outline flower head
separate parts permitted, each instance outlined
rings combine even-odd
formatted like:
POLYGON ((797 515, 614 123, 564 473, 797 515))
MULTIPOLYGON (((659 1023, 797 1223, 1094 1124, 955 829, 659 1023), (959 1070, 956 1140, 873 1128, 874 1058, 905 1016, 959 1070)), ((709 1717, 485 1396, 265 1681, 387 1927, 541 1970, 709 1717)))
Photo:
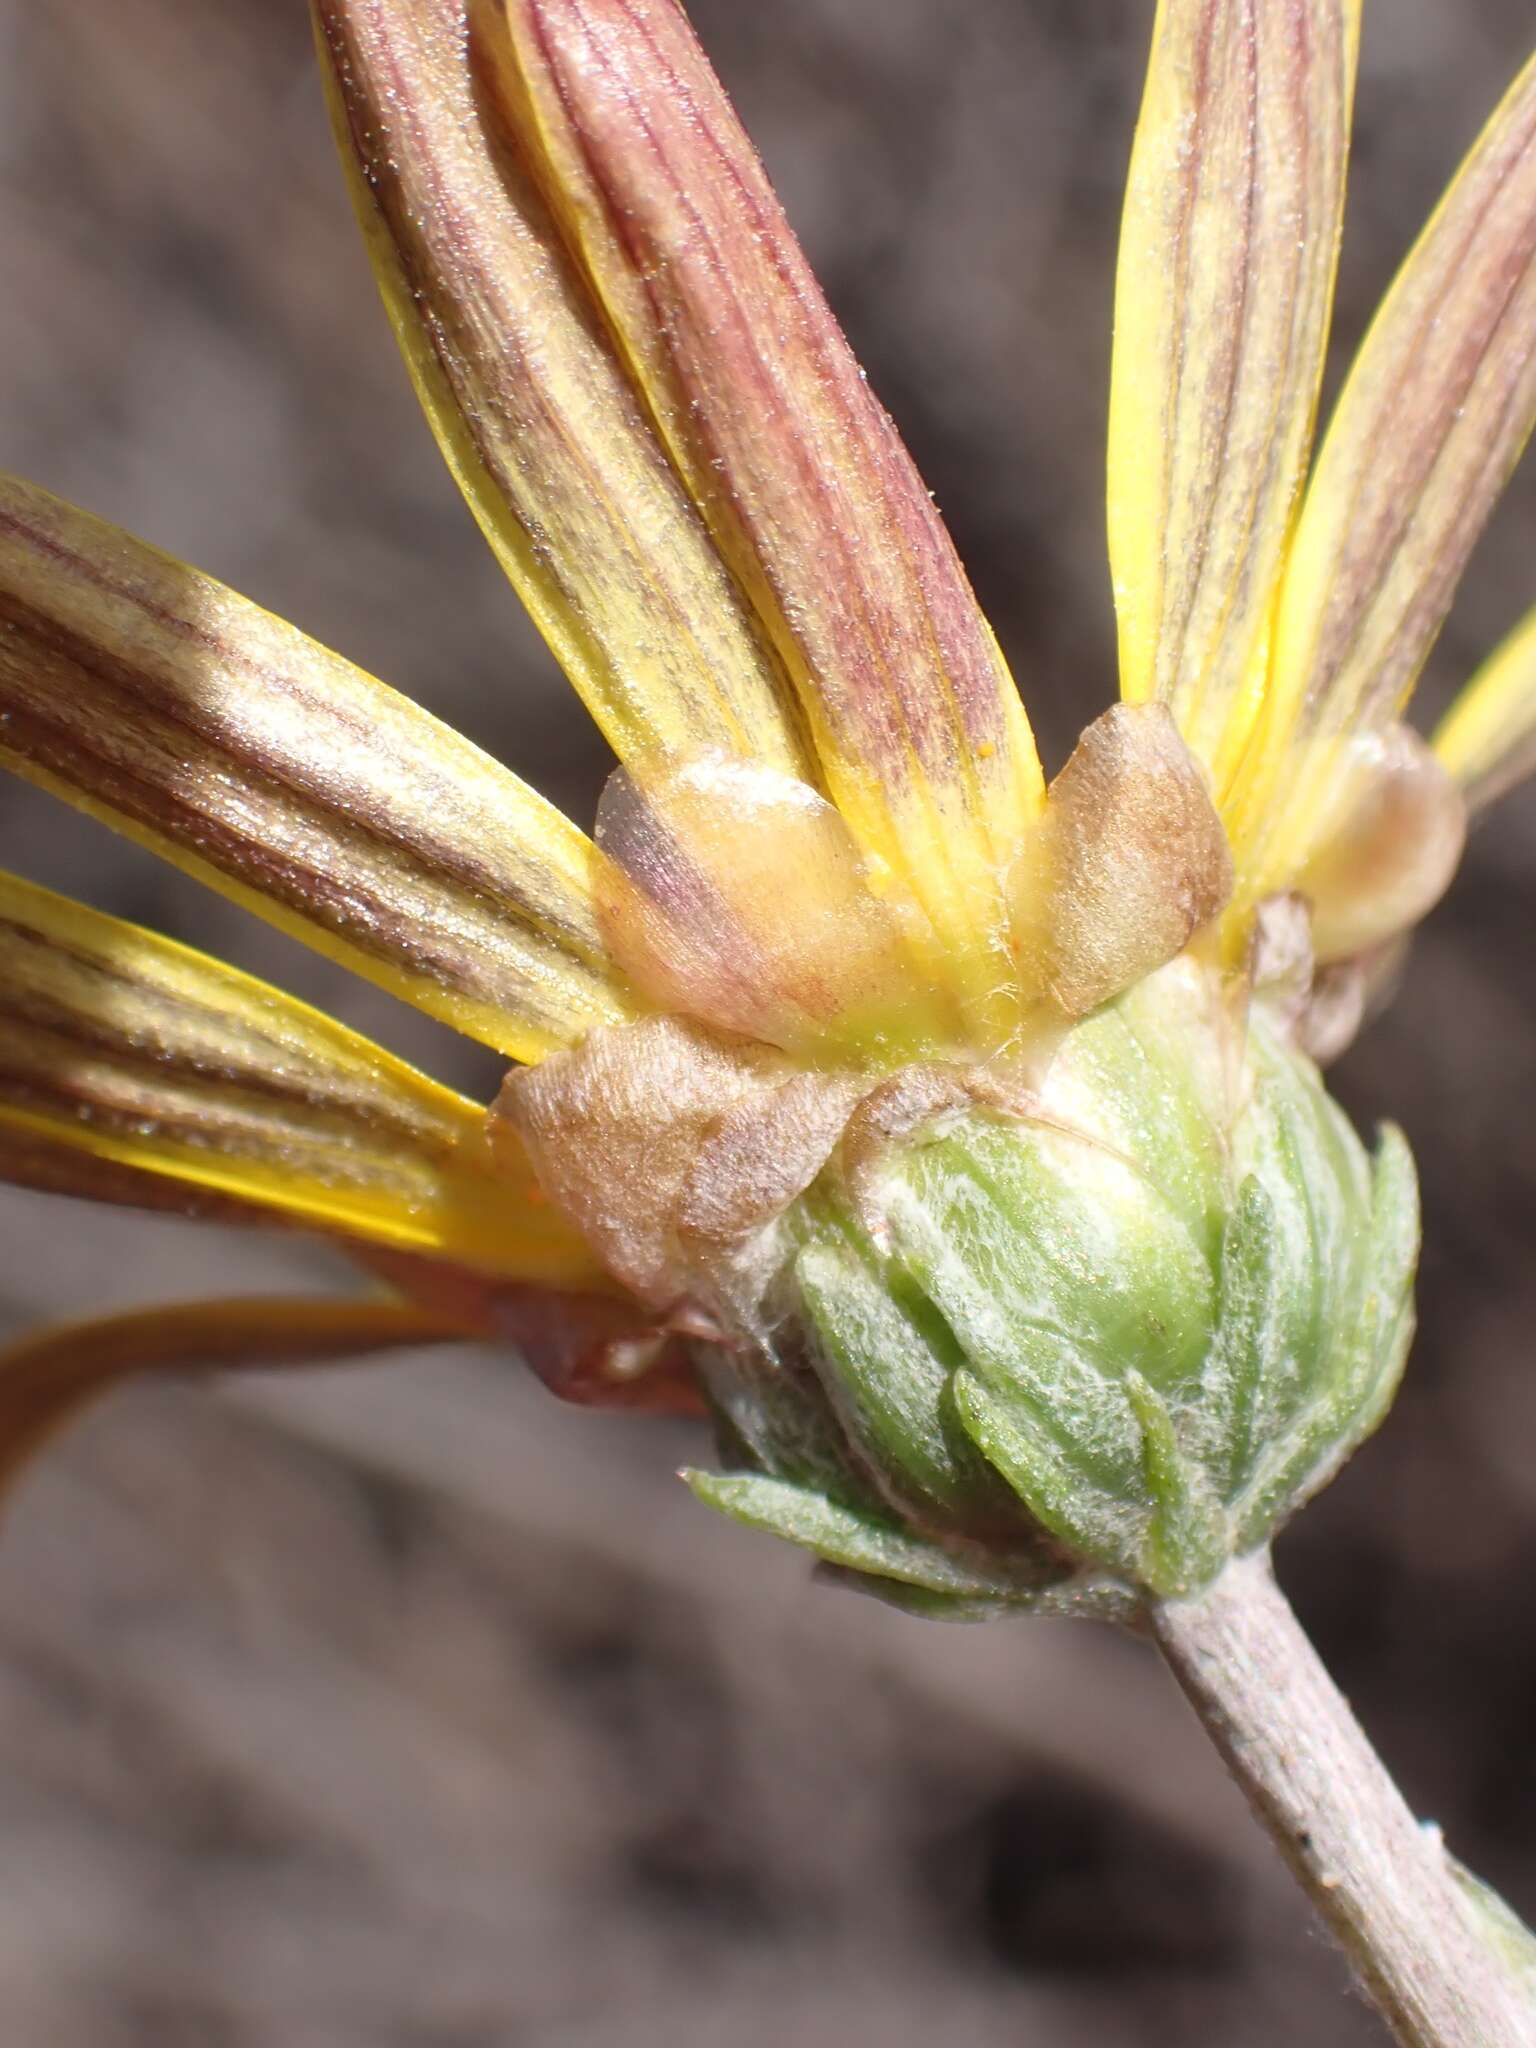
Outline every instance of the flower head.
POLYGON ((1416 1231, 1407 1154, 1389 1137, 1372 1167, 1306 1061, 1345 1042, 1387 957, 1451 879, 1467 814, 1536 761, 1536 629, 1521 628, 1425 745, 1401 718, 1471 547, 1536 418, 1536 64, 1517 77, 1405 265, 1312 452, 1342 213, 1359 0, 1161 0, 1126 201, 1110 408, 1108 521, 1122 685, 1047 788, 1020 700, 929 494, 838 330, 753 151, 673 0, 314 0, 337 134, 390 319, 445 456, 499 559, 618 757, 590 840, 515 777, 392 691, 206 578, 24 482, 0 486, 0 761, 517 1064, 486 1111, 269 988, 18 880, 0 881, 0 1173, 44 1190, 325 1231, 390 1293, 354 1303, 210 1304, 28 1338, 0 1372, 0 1438, 13 1461, 88 1393, 141 1366, 316 1358, 396 1343, 503 1336, 571 1398, 712 1411, 736 1473, 697 1481, 704 1495, 912 1598, 960 1607, 1122 1598, 1198 1582, 1314 1487, 1383 1412, 1406 1345, 1416 1231))

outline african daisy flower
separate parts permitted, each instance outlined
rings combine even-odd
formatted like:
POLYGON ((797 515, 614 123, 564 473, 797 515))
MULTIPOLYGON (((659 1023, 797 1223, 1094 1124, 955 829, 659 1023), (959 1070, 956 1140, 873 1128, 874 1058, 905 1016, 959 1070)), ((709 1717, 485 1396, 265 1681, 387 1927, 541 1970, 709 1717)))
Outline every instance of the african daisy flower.
POLYGON ((1047 786, 1021 703, 929 494, 842 339, 757 161, 674 0, 323 0, 319 40, 340 142, 389 316, 444 454, 488 540, 618 758, 590 839, 508 771, 391 690, 194 570, 19 480, 0 486, 0 760, 514 1064, 494 1105, 472 1103, 267 985, 16 878, 0 879, 0 1175, 43 1191, 323 1233, 357 1260, 356 1299, 210 1302, 42 1331, 0 1358, 0 1454, 12 1470, 83 1401, 138 1370, 322 1360, 430 1341, 506 1341, 567 1399, 712 1416, 723 1468, 688 1475, 703 1501, 809 1548, 831 1572, 922 1613, 1085 1612, 1150 1625, 1405 2042, 1516 2043, 1530 2023, 1442 1853, 1420 1836, 1280 1605, 1264 1564, 1270 1534, 1384 1415, 1408 1348, 1418 1227, 1411 1158, 1395 1131, 1368 1154, 1319 1081, 1457 867, 1467 816, 1536 765, 1536 617, 1495 655, 1427 745, 1402 715, 1476 537, 1536 418, 1536 63, 1498 107, 1380 309, 1314 458, 1312 441, 1342 212, 1360 0, 1161 0, 1125 207, 1109 426, 1109 536, 1122 685, 1047 786), (1322 1759, 1309 1781, 1287 1738, 1302 1726, 1322 1759))

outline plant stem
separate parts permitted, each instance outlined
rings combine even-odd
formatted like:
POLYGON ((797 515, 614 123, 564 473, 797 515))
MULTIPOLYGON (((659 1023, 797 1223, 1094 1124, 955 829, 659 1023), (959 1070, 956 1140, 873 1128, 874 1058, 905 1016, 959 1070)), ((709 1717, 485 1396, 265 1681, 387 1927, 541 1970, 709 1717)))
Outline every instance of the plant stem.
POLYGON ((1239 1784, 1404 2048, 1532 2048, 1536 2017, 1502 1962, 1480 1939, 1436 1832, 1417 1823, 1277 1587, 1265 1552, 1236 1561, 1197 1599, 1153 1603, 1148 1617, 1164 1656, 1239 1784))

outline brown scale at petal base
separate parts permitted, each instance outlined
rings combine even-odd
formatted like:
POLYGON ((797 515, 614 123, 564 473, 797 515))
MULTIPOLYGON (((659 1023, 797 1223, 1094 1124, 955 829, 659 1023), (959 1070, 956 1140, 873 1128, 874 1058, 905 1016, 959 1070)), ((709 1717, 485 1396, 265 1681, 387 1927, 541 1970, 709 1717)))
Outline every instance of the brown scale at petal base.
POLYGON ((869 1083, 853 1073, 814 1074, 797 1068, 772 1048, 723 1038, 688 1020, 668 1017, 593 1033, 579 1049, 509 1075, 493 1115, 492 1133, 522 1141, 550 1198, 577 1227, 613 1276, 658 1312, 695 1300, 710 1309, 730 1286, 724 1268, 814 1180, 833 1150, 854 1103, 869 1083))
POLYGON ((1050 785, 1045 812, 1016 864, 1013 885, 1022 963, 1031 959, 1050 998, 1070 1017, 1084 1016, 1181 952, 1197 929, 1224 908, 1233 887, 1232 854, 1200 769, 1163 705, 1114 706, 1085 730, 1067 763, 1050 785))

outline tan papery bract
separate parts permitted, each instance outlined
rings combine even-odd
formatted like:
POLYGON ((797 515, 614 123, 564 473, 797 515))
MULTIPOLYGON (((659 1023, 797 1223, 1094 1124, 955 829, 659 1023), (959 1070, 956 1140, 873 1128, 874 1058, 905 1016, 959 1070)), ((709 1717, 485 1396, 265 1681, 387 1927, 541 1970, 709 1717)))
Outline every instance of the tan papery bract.
POLYGON ((684 1190, 678 1216, 679 1237, 690 1247, 730 1249, 744 1244, 756 1230, 776 1219, 815 1179, 831 1155, 866 1084, 862 1076, 803 1072, 789 1075, 764 1093, 747 1097, 727 1111, 701 1147, 684 1190))
POLYGON ((1353 956, 1320 964, 1313 941, 1313 909, 1308 897, 1295 889, 1263 899, 1255 908, 1244 979, 1248 996, 1277 1024, 1282 1036, 1322 1067, 1345 1052, 1392 986, 1409 942, 1401 935, 1353 956))
POLYGON ((637 987, 658 1006, 795 1053, 865 1056, 885 1064, 958 1038, 959 1012, 926 983, 894 910, 873 893, 859 849, 838 811, 808 786, 761 765, 717 756, 677 766, 665 763, 622 769, 609 778, 599 808, 595 837, 607 863, 595 874, 600 918, 606 943, 637 987))
POLYGON ((695 1302, 708 1313, 746 1314, 767 1271, 730 1272, 732 1260, 810 1184, 827 1160, 865 1083, 856 1075, 800 1071, 769 1047, 724 1039, 685 1019, 664 1017, 592 1034, 582 1047, 507 1077, 493 1117, 493 1130, 516 1132, 551 1198, 590 1243, 611 1275, 658 1311, 678 1311, 695 1302))
POLYGON ((1065 766, 1050 785, 1046 810, 1015 866, 1013 881, 1025 986, 1032 978, 1068 1016, 1083 1016, 1180 953, 1195 932, 1223 909, 1233 889, 1232 853, 1203 776, 1165 706, 1152 704, 1113 706, 1086 729, 1065 766))
POLYGON ((686 1289, 685 1265, 677 1235, 677 1216, 699 1148, 724 1115, 742 1099, 767 1092, 778 1078, 778 1057, 757 1046, 729 1047, 701 1027, 663 1016, 631 1027, 596 1031, 578 1049, 507 1077, 493 1115, 493 1146, 500 1130, 511 1128, 533 1161, 542 1186, 616 1279, 653 1307, 669 1308, 686 1289))
POLYGON ((1343 792, 1339 822, 1297 877, 1295 887, 1312 905, 1312 943, 1320 964, 1348 960, 1372 950, 1416 924, 1441 897, 1457 869, 1465 843, 1467 810, 1454 780, 1424 741, 1412 729, 1398 723, 1379 733, 1361 732, 1345 743, 1346 760, 1338 778, 1343 792))

